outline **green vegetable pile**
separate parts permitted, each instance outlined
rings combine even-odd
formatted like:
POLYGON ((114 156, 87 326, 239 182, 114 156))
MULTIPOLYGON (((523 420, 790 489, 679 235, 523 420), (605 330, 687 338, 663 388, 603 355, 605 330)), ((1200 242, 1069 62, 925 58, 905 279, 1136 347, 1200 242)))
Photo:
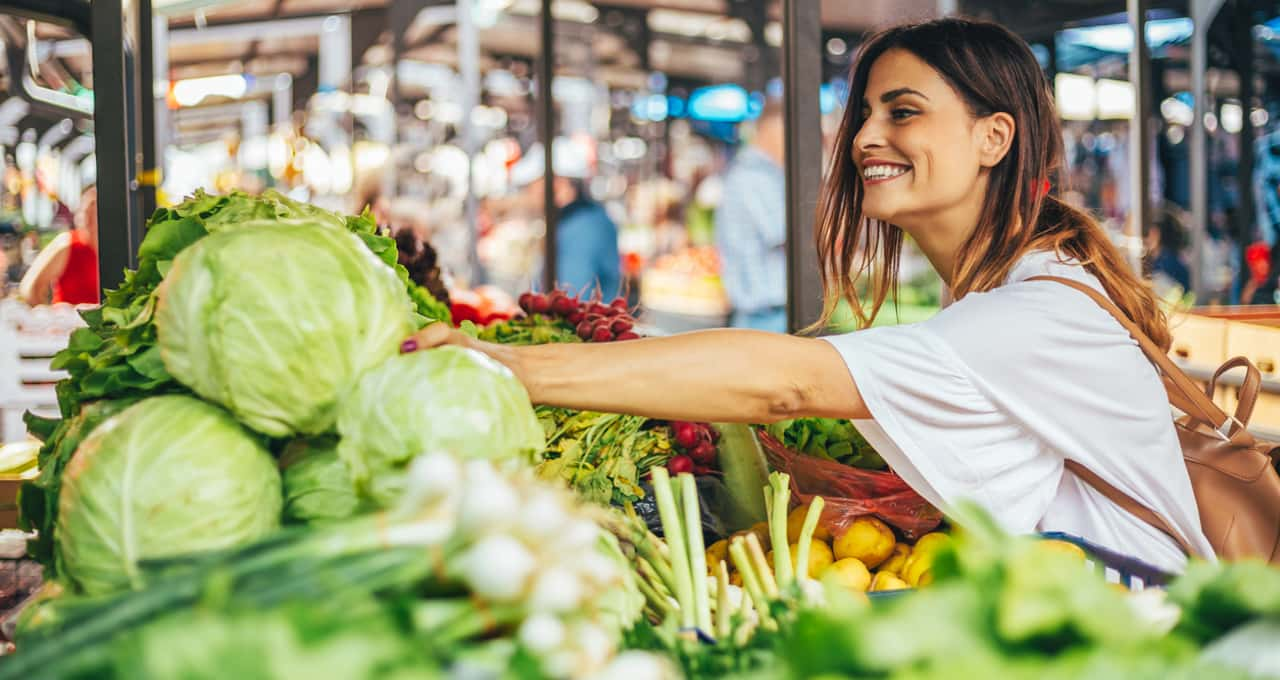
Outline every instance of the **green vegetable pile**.
POLYGON ((822 418, 799 418, 777 422, 763 428, 772 436, 791 450, 808 455, 834 461, 854 467, 872 470, 882 470, 887 467, 884 461, 849 420, 822 418))

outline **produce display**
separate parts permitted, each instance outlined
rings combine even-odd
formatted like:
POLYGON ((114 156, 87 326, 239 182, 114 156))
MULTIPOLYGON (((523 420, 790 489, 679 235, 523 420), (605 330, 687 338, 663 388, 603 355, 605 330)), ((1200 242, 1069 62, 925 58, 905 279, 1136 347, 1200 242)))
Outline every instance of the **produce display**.
MULTIPOLYGON (((396 245, 367 217, 343 216, 274 195, 198 195, 151 218, 138 263, 56 360, 71 376, 58 385, 62 419, 26 419, 39 439, 38 474, 21 488, 20 523, 33 533, 28 555, 44 566, 45 586, 14 618, 0 620, 0 636, 13 631, 13 655, 0 657, 0 679, 257 680, 483 678, 693 679, 1238 678, 1280 677, 1280 571, 1260 563, 1193 563, 1163 588, 1130 591, 1102 576, 1108 551, 1067 540, 1008 536, 986 512, 962 503, 943 516, 909 491, 848 421, 807 417, 763 426, 669 421, 534 405, 512 371, 478 351, 451 346, 400 354, 400 341, 430 320, 450 322, 449 311, 398 267, 396 245), (815 491, 813 467, 868 482, 815 491)), ((457 321, 471 335, 507 345, 628 341, 642 336, 626 304, 554 292, 520 296, 514 316, 477 312, 457 321)))

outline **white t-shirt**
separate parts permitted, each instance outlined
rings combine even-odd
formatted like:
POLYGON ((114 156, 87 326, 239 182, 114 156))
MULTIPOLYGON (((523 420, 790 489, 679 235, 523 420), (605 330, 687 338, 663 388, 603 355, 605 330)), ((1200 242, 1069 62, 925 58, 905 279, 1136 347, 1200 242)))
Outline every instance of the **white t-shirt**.
POLYGON ((1003 285, 986 293, 971 293, 922 323, 865 330, 826 338, 841 354, 874 420, 853 421, 865 437, 915 490, 942 510, 960 499, 972 499, 987 509, 1011 532, 1062 531, 1171 571, 1182 571, 1186 558, 1170 538, 1120 508, 1064 469, 1064 459, 1074 459, 1170 521, 1202 554, 1213 555, 1201 528, 1197 507, 1175 433, 1165 390, 1156 370, 1121 325, 1089 297, 1060 283, 1025 279, 1046 274, 1079 280, 1105 293, 1097 279, 1077 264, 1060 261, 1054 253, 1039 251, 1023 257, 1003 285))

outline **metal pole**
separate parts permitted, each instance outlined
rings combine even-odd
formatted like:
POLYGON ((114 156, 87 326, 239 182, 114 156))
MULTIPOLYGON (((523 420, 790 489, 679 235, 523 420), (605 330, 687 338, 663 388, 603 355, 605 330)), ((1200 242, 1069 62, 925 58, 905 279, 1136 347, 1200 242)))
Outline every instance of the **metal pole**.
MULTIPOLYGON (((1189 162, 1192 255, 1190 263, 1191 283, 1191 292, 1198 297, 1204 290, 1204 258, 1208 218, 1207 153, 1207 138, 1204 122, 1207 96, 1206 85, 1208 28, 1210 23, 1223 4, 1225 0, 1191 0, 1191 12, 1193 20, 1190 61, 1191 89, 1194 102, 1194 111, 1190 137, 1189 162)), ((1246 117, 1249 109, 1248 104, 1243 104, 1246 117)))
POLYGON ((137 249, 141 239, 141 226, 134 215, 133 194, 136 166, 127 131, 135 122, 131 119, 128 92, 127 50, 130 42, 126 34, 122 0, 94 0, 91 8, 94 87, 94 126, 96 142, 100 283, 105 288, 115 288, 122 282, 124 269, 135 266, 137 249))
POLYGON ((481 83, 479 62, 480 58, 479 37, 473 14, 474 0, 457 0, 457 33, 459 68, 462 84, 461 102, 462 116, 460 130, 462 148, 468 160, 468 173, 464 205, 467 263, 469 271, 465 277, 473 285, 482 283, 482 273, 477 252, 477 203, 473 184, 474 176, 473 167, 478 144, 475 128, 472 122, 473 113, 479 103, 481 83))
POLYGON ((805 328, 820 317, 822 306, 822 289, 815 249, 813 224, 821 181, 821 133, 818 94, 821 82, 821 37, 820 4, 806 0, 783 0, 783 62, 787 246, 788 326, 792 332, 805 328))
POLYGON ((1124 227, 1124 246, 1128 261, 1137 273, 1142 271, 1142 237, 1150 216, 1149 192, 1151 139, 1149 134, 1152 109, 1150 91, 1150 55, 1146 39, 1146 14, 1149 4, 1148 0, 1127 0, 1129 24, 1134 38, 1129 59, 1129 79, 1134 91, 1135 103, 1134 114, 1130 128, 1130 156, 1131 174, 1129 191, 1131 202, 1129 218, 1124 227))
POLYGON ((159 177, 159 167, 156 135, 155 76, 155 56, 154 26, 151 0, 138 0, 138 28, 139 34, 137 60, 139 72, 138 91, 140 122, 140 136, 138 144, 141 152, 141 166, 138 178, 140 214, 141 219, 147 219, 157 208, 157 188, 159 177))
POLYGON ((555 203, 554 184, 553 150, 555 131, 555 115, 552 97, 552 88, 555 55, 553 39, 554 34, 552 10, 552 0, 541 0, 540 21, 540 48, 537 69, 538 99, 538 120, 539 136, 544 146, 544 183, 543 192, 545 231, 545 249, 543 271, 543 285, 546 292, 554 289, 557 279, 557 219, 558 207, 555 203))
POLYGON ((169 80, 169 37, 168 17, 156 13, 153 20, 152 34, 153 46, 153 100, 143 103, 153 111, 154 121, 153 135, 155 147, 155 158, 154 165, 156 190, 163 182, 165 151, 170 140, 170 114, 167 103, 167 91, 169 80))

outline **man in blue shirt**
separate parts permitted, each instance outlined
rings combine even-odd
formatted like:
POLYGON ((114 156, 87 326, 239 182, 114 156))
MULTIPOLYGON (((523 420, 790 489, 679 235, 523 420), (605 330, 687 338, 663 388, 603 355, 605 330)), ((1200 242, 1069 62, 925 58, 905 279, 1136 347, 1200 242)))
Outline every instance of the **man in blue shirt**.
MULTIPOLYGON (((594 291, 598 286, 602 298, 607 302, 619 294, 621 276, 617 228, 602 205, 591 199, 585 184, 589 174, 589 165, 585 148, 571 140, 561 137, 553 144, 554 196, 558 211, 556 238, 557 250, 557 285, 575 294, 594 291)), ((511 182, 523 188, 529 205, 541 205, 543 198, 543 145, 535 142, 511 170, 511 182)))
POLYGON ((781 104, 771 99, 758 118, 755 137, 738 151, 723 178, 721 201, 715 213, 715 236, 722 263, 722 278, 732 309, 731 326, 786 333, 787 325, 785 180, 782 166, 784 140, 781 104))

